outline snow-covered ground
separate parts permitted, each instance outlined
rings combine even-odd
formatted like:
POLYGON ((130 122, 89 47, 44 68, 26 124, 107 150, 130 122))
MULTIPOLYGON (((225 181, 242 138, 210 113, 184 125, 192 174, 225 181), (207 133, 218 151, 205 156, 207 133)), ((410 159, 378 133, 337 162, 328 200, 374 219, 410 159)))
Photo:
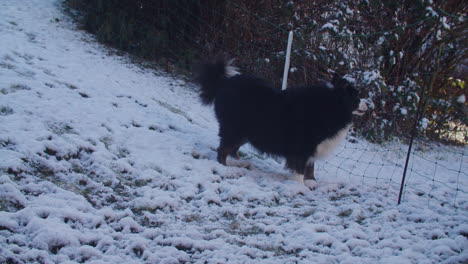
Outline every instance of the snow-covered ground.
POLYGON ((0 263, 344 263, 468 263, 468 231, 467 162, 464 148, 437 147, 420 151, 412 157, 403 204, 396 205, 406 146, 394 143, 384 146, 376 146, 359 139, 354 143, 343 144, 333 157, 317 165, 317 185, 313 188, 305 187, 284 170, 281 161, 259 155, 249 147, 242 148, 242 161, 229 160, 231 166, 225 167, 216 162, 217 124, 211 109, 201 105, 191 84, 131 64, 128 59, 111 54, 88 35, 78 31, 62 11, 58 0, 1 0, 0 9, 0 263))

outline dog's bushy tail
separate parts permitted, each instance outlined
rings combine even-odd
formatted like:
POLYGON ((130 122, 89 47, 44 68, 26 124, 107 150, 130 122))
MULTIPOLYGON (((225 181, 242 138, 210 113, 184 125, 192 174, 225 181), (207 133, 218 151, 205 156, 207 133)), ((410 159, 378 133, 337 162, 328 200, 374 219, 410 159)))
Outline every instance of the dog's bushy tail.
POLYGON ((203 104, 208 105, 212 104, 216 96, 218 90, 224 80, 234 76, 240 74, 237 68, 232 65, 233 60, 219 59, 213 62, 203 63, 198 64, 195 69, 196 78, 195 80, 199 83, 201 87, 200 92, 200 97, 203 104))

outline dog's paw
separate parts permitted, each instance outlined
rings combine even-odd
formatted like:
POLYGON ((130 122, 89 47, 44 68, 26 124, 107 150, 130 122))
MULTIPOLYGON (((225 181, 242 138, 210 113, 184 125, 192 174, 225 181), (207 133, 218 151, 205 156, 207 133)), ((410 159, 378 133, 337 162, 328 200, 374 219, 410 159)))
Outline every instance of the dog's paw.
POLYGON ((244 168, 250 170, 254 169, 253 168, 251 163, 247 161, 235 159, 230 159, 229 162, 230 165, 235 167, 244 168))
POLYGON ((305 180, 304 179, 303 184, 311 190, 315 190, 318 186, 318 185, 317 181, 313 180, 305 180))

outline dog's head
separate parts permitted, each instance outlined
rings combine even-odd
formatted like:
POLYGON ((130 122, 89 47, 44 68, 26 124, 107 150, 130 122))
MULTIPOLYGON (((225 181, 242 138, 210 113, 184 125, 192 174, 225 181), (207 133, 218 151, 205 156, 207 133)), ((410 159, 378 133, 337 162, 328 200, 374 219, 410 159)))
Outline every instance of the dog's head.
POLYGON ((338 95, 346 107, 350 108, 353 114, 361 116, 366 112, 368 108, 366 103, 364 99, 360 99, 358 91, 350 82, 343 78, 335 75, 332 80, 332 84, 338 95))

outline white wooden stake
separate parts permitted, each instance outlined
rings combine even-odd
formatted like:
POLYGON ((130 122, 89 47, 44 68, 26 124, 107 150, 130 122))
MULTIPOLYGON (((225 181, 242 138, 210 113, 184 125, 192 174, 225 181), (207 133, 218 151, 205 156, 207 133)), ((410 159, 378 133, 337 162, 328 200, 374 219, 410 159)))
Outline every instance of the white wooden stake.
POLYGON ((283 78, 282 86, 282 90, 285 90, 287 86, 287 82, 290 64, 290 57, 292 44, 293 36, 293 31, 290 31, 289 34, 287 48, 286 54, 284 71, 283 78))

